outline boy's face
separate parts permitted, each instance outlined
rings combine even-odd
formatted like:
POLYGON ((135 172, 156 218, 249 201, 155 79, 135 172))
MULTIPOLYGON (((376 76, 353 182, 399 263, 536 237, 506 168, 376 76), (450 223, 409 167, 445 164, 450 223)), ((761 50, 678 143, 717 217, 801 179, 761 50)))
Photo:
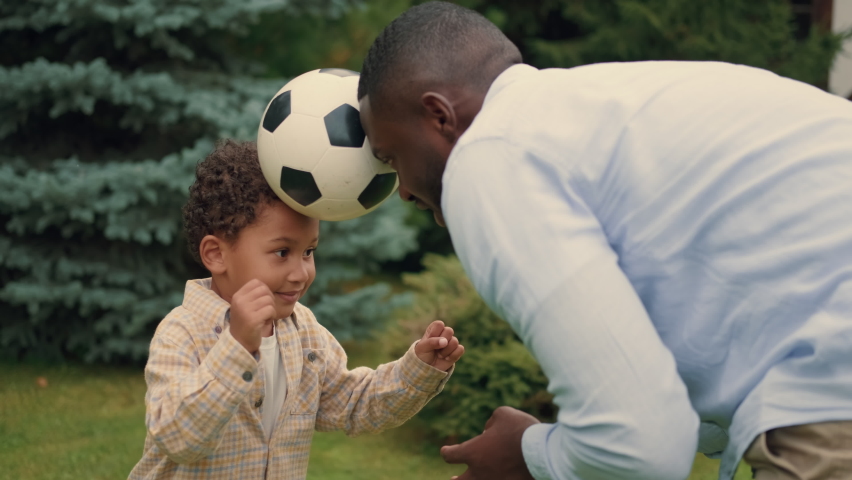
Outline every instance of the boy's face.
POLYGON ((214 282, 220 295, 229 302, 233 294, 252 279, 258 279, 267 285, 274 295, 277 318, 285 318, 292 314, 295 304, 306 292, 316 276, 313 254, 318 242, 319 221, 299 214, 279 200, 261 208, 254 223, 243 229, 233 243, 221 242, 224 271, 222 275, 214 276, 214 282))

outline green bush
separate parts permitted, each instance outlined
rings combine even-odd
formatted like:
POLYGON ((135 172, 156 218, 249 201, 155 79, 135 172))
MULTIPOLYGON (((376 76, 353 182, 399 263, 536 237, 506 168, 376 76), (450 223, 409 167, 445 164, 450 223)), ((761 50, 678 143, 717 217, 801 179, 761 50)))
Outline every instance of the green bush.
POLYGON ((388 334, 388 340, 394 347, 392 353, 400 356, 410 344, 422 335, 426 326, 434 319, 440 319, 453 328, 466 350, 444 392, 429 403, 421 414, 435 434, 444 439, 463 440, 479 434, 494 409, 503 405, 519 408, 545 420, 552 420, 555 412, 551 396, 546 392, 547 380, 537 363, 508 325, 485 305, 466 276, 457 257, 428 254, 423 259, 425 270, 420 273, 403 275, 403 282, 415 291, 415 299, 411 308, 405 311, 395 330, 388 334))

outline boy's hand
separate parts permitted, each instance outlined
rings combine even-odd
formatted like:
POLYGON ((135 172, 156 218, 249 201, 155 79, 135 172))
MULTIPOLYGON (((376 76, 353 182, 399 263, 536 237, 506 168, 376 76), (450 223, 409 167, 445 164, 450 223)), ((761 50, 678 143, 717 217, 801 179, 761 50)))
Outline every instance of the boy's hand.
POLYGON ((259 280, 255 279, 248 282, 234 294, 231 300, 230 317, 230 333, 250 353, 255 354, 259 349, 263 332, 268 331, 269 327, 275 318, 274 296, 268 286, 259 280))
POLYGON ((455 363, 460 359, 464 352, 464 348, 453 334, 453 329, 445 326, 442 321, 436 319, 427 329, 420 341, 415 345, 414 350, 418 358, 425 363, 439 370, 446 371, 455 363))

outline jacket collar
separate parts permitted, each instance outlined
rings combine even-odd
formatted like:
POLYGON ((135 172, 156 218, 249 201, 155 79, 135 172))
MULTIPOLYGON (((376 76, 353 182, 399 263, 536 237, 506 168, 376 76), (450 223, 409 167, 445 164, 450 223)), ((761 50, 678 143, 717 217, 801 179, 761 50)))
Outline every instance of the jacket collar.
POLYGON ((221 333, 226 327, 228 323, 230 310, 230 304, 212 290, 212 278, 206 278, 204 279, 190 280, 186 283, 183 306, 198 318, 213 320, 215 324, 213 327, 217 334, 221 333))

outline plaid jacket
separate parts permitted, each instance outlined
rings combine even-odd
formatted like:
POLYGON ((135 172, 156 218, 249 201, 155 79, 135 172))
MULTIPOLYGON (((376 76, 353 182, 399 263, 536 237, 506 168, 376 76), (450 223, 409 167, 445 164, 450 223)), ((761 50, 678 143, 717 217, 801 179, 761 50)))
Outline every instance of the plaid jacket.
POLYGON ((183 304, 175 309, 160 323, 152 340, 145 375, 148 388, 146 396, 146 423, 148 432, 142 458, 131 472, 128 479, 273 479, 306 479, 312 431, 344 430, 350 436, 391 428, 408 420, 442 389, 450 375, 421 362, 411 349, 399 360, 380 366, 375 370, 364 367, 347 370, 347 355, 332 335, 318 323, 308 308, 298 304, 290 317, 276 321, 276 332, 286 372, 287 394, 269 441, 264 436, 261 420, 264 392, 262 365, 230 335, 226 319, 230 305, 210 289, 210 279, 187 281, 183 304))

